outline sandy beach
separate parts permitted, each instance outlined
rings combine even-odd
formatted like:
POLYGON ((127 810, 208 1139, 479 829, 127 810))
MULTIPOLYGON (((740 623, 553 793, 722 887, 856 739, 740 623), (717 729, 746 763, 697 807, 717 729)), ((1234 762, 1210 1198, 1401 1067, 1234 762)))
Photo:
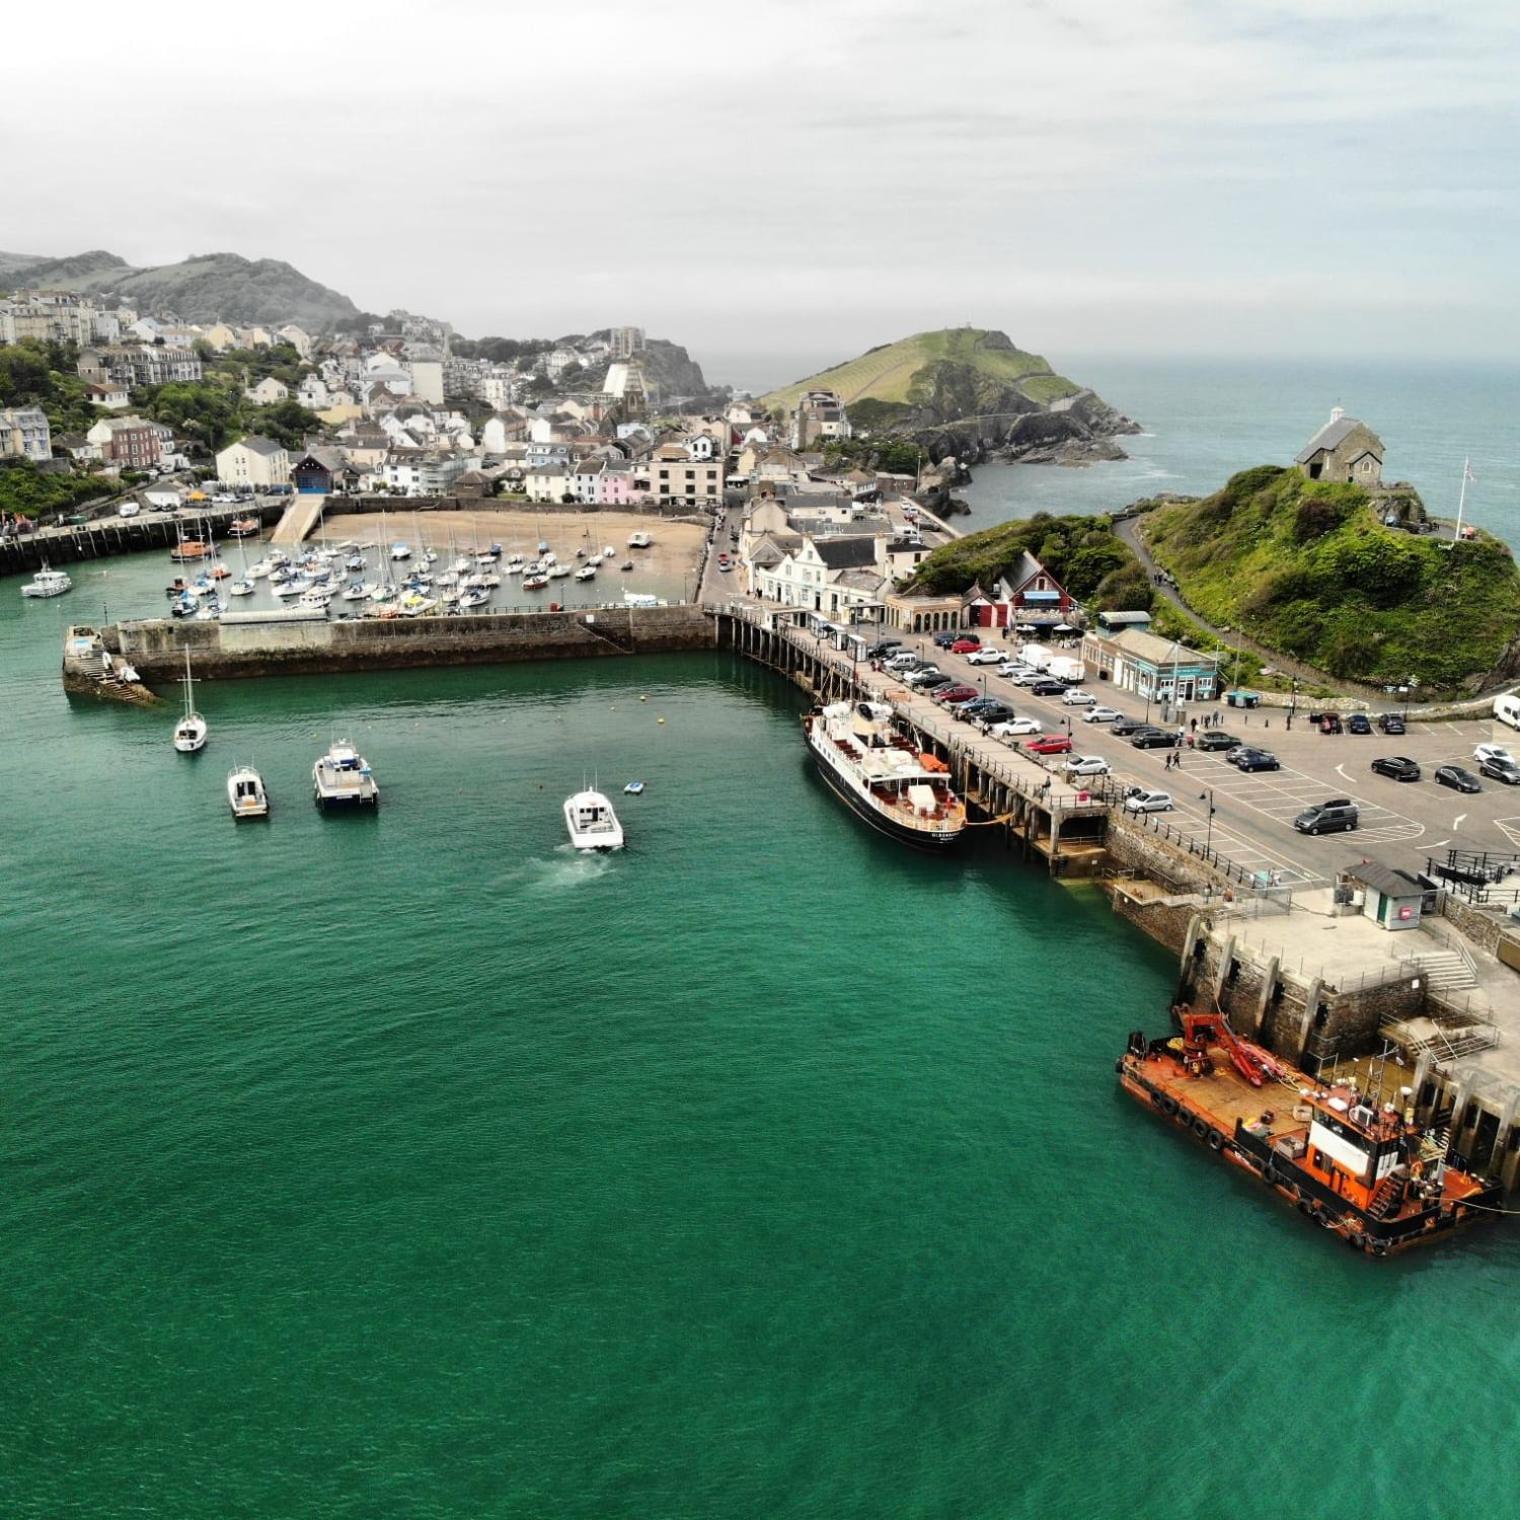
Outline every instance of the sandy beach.
POLYGON ((338 516, 326 521, 318 537, 328 541, 380 542, 381 538, 413 542, 419 532, 429 545, 445 551, 451 541, 461 549, 500 543, 508 556, 515 550, 534 558, 541 538, 562 561, 570 562, 579 548, 600 549, 612 544, 618 560, 633 559, 644 573, 677 583, 695 570, 704 536, 702 526, 639 514, 601 511, 587 513, 478 510, 449 510, 412 513, 402 510, 385 514, 365 513, 338 516), (648 532, 653 542, 649 549, 629 550, 628 537, 638 531, 648 532))

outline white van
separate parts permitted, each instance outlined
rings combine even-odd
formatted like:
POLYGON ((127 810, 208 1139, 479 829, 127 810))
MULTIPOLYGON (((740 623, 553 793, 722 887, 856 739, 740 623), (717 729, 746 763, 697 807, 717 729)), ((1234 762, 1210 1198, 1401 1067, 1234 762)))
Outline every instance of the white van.
POLYGON ((1493 699, 1493 716, 1498 720, 1516 729, 1520 729, 1520 696, 1512 694, 1503 694, 1493 699))

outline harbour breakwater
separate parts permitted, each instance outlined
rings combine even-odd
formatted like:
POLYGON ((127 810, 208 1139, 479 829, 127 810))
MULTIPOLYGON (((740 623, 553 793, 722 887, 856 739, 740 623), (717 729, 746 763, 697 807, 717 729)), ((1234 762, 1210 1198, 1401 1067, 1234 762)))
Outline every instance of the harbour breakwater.
POLYGON ((228 540, 230 523, 239 518, 257 518, 262 528, 278 521, 286 504, 259 499, 232 506, 179 514, 157 513, 128 518, 104 517, 86 523, 39 529, 29 533, 6 535, 0 542, 0 575, 35 571, 45 563, 55 567, 154 549, 172 548, 180 538, 203 539, 209 530, 220 543, 228 540))
POLYGON ((172 682, 182 674, 187 650, 197 677, 212 680, 671 652, 713 647, 714 621, 695 603, 653 607, 614 606, 525 613, 336 621, 323 618, 260 617, 214 622, 154 619, 113 624, 100 630, 105 647, 132 664, 145 682, 172 682))

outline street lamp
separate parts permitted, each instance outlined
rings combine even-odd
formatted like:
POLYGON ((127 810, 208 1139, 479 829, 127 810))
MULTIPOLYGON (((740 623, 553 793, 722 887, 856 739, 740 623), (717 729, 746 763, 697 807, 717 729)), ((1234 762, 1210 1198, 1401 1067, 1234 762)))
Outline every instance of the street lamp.
POLYGON ((1296 674, 1290 674, 1290 705, 1287 717, 1287 728, 1291 730, 1293 719, 1296 713, 1296 697, 1297 679, 1296 674))
POLYGON ((1206 851, 1211 849, 1213 819, 1216 809, 1214 802, 1214 790, 1210 788, 1199 794, 1199 800, 1207 800, 1208 804, 1207 816, 1206 851))

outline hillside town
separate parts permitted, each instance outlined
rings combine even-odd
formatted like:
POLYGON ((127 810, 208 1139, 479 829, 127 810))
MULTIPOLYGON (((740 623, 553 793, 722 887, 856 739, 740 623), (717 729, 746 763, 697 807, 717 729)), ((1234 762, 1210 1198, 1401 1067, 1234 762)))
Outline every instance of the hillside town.
POLYGON ((412 507, 475 505, 497 498, 538 507, 709 514, 725 506, 744 506, 744 530, 722 559, 737 592, 848 622, 889 616, 931 627, 938 613, 885 602, 947 532, 920 497, 944 483, 926 462, 912 473, 865 467, 841 449, 854 433, 846 406, 831 390, 809 390, 785 411, 727 393, 670 394, 660 384, 644 329, 628 324, 502 358, 479 356, 445 324, 400 313, 359 333, 311 333, 296 325, 196 324, 101 303, 74 292, 35 290, 0 301, 0 344, 70 355, 93 421, 81 430, 56 431, 42 405, 0 410, 0 456, 98 486, 107 513, 126 488, 135 507, 268 495, 403 499, 412 507), (249 416, 280 417, 281 427, 210 441, 193 405, 172 425, 161 403, 209 392, 212 382, 249 416))

